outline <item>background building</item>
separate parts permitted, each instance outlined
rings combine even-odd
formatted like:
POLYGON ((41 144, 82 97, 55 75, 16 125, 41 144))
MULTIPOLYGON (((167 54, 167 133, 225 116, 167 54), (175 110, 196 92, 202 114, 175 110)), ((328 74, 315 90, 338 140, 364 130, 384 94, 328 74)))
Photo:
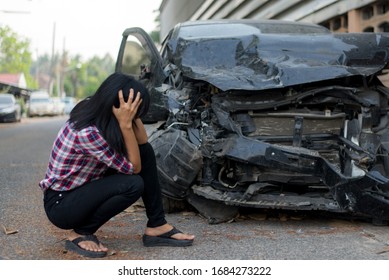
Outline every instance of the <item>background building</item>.
POLYGON ((25 77, 23 73, 14 74, 6 73, 1 73, 0 76, 0 83, 8 84, 8 85, 22 88, 26 88, 27 85, 25 77))
POLYGON ((172 27, 179 22, 190 20, 221 19, 275 19, 315 23, 325 26, 335 32, 389 32, 389 0, 163 0, 160 6, 161 32, 161 38, 164 38, 172 27))
POLYGON ((27 98, 29 93, 31 90, 26 88, 27 85, 25 77, 23 73, 14 74, 6 73, 1 73, 0 76, 0 93, 9 93, 14 94, 17 98, 22 97, 25 99, 27 98))

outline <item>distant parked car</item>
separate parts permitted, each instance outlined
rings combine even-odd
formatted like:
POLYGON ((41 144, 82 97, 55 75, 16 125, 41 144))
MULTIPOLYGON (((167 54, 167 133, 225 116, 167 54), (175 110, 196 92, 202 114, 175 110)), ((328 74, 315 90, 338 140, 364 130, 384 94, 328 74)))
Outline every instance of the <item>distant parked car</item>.
POLYGON ((68 96, 64 98, 63 97, 63 101, 65 104, 65 114, 70 114, 71 110, 73 109, 76 104, 77 103, 75 98, 73 97, 68 96))
POLYGON ((21 119, 21 107, 20 105, 12 94, 5 93, 1 93, 3 94, 0 94, 0 122, 19 122, 21 119))
POLYGON ((30 117, 37 116, 41 116, 54 115, 54 105, 48 93, 44 92, 33 92, 30 97, 29 101, 27 105, 27 115, 30 117))
POLYGON ((65 105, 64 101, 61 98, 55 97, 52 98, 53 108, 53 114, 56 115, 64 115, 65 113, 65 105))

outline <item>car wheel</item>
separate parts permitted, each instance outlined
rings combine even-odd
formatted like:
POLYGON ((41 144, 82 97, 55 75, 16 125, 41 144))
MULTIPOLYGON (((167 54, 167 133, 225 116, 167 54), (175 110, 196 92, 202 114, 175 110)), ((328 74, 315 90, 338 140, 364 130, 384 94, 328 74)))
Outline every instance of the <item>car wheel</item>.
POLYGON ((184 200, 178 200, 163 196, 162 198, 163 206, 165 213, 170 213, 179 212, 188 209, 188 203, 184 200))
POLYGON ((383 220, 378 218, 373 218, 372 220, 372 224, 375 226, 388 226, 388 222, 387 220, 383 220))

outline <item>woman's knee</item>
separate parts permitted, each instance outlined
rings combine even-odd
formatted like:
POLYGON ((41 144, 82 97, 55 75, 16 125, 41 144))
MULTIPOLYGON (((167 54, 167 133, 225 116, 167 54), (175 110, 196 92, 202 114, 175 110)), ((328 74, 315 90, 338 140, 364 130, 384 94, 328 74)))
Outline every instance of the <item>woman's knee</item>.
POLYGON ((154 157, 155 155, 154 150, 152 146, 148 141, 147 143, 139 145, 140 156, 143 157, 154 157))
POLYGON ((126 191, 134 195, 136 195, 140 197, 143 193, 144 189, 144 182, 141 176, 137 175, 125 175, 126 177, 126 191))
POLYGON ((143 168, 143 167, 150 168, 148 167, 152 167, 157 164, 156 163, 155 153, 153 148, 151 144, 147 142, 147 143, 140 145, 139 144, 140 155, 142 163, 142 170, 143 168))

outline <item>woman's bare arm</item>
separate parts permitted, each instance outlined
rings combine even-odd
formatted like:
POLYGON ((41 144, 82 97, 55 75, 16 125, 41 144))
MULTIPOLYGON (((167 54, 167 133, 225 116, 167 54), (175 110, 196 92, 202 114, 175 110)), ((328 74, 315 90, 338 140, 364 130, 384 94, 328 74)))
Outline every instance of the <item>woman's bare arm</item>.
POLYGON ((123 92, 120 90, 118 94, 120 107, 118 108, 113 107, 113 112, 115 116, 118 121, 119 125, 125 144, 127 150, 127 154, 128 160, 132 163, 133 167, 133 172, 136 174, 141 171, 141 162, 139 149, 138 145, 138 141, 135 132, 133 122, 138 108, 142 101, 138 92, 134 100, 134 93, 132 88, 130 91, 129 97, 127 102, 124 101, 123 92))
POLYGON ((147 143, 148 139, 147 133, 143 123, 141 119, 139 118, 137 118, 133 120, 133 128, 135 135, 136 138, 139 145, 147 143))

